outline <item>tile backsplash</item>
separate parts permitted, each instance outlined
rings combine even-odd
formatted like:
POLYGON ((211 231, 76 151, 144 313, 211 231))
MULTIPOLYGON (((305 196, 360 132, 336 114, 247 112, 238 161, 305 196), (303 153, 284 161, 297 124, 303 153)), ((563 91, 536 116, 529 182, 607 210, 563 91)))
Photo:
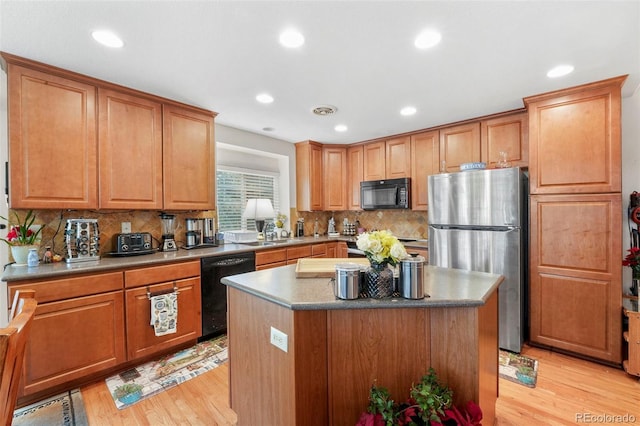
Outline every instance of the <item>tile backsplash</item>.
MULTIPOLYGON (((344 217, 351 223, 360 222, 361 227, 365 228, 366 231, 388 229, 395 235, 399 237, 403 237, 421 239, 426 239, 428 234, 427 211, 399 210, 377 210, 375 211, 343 211, 333 212, 334 219, 336 224, 336 231, 342 234, 344 217)), ((328 226, 328 222, 332 214, 331 212, 297 212, 294 208, 291 211, 291 228, 295 229, 295 223, 297 218, 304 218, 305 224, 305 235, 309 236, 313 235, 315 218, 318 218, 319 230, 320 235, 326 235, 328 226)))
MULTIPOLYGON (((51 246, 54 253, 64 256, 65 252, 64 232, 67 219, 86 218, 97 218, 100 230, 100 253, 103 255, 114 250, 113 236, 121 232, 121 222, 130 222, 132 232, 150 232, 154 240, 154 247, 159 246, 162 233, 160 211, 138 211, 48 210, 34 210, 36 217, 35 224, 44 224, 40 249, 41 256, 45 246, 51 246)), ((406 210, 378 210, 376 211, 341 211, 333 213, 337 232, 342 234, 344 217, 354 224, 357 219, 365 230, 381 229, 389 229, 395 236, 422 239, 427 238, 428 227, 427 222, 427 212, 406 210)), ((305 235, 313 236, 315 218, 317 221, 320 235, 326 235, 331 212, 299 212, 293 207, 289 215, 289 229, 294 230, 297 218, 305 218, 305 235)), ((176 216, 175 238, 178 246, 184 245, 185 218, 199 218, 216 217, 216 211, 173 212, 176 216)), ((28 210, 9 210, 10 218, 14 218, 14 212, 18 214, 22 221, 28 210)))
MULTIPOLYGON (((153 247, 159 246, 162 233, 160 211, 116 211, 50 210, 34 210, 36 217, 34 224, 44 224, 40 246, 40 256, 44 250, 45 246, 51 246, 54 253, 64 256, 65 252, 65 238, 64 233, 67 219, 87 218, 97 219, 100 231, 100 253, 103 255, 114 250, 113 241, 113 236, 121 232, 121 222, 130 222, 132 232, 148 232, 153 236, 153 247)), ((179 247, 184 245, 185 223, 185 218, 196 218, 215 217, 215 211, 197 211, 192 212, 169 212, 176 215, 175 224, 175 239, 179 247)), ((15 211, 22 221, 29 210, 10 210, 9 216, 12 224, 15 211)))

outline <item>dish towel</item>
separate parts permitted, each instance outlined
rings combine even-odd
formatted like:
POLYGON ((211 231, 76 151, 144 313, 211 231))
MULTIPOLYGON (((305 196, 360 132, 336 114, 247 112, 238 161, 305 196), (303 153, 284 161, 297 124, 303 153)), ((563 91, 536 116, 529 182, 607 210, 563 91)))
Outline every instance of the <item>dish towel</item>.
POLYGON ((178 313, 177 304, 177 293, 173 292, 150 297, 151 311, 151 317, 150 324, 154 327, 155 335, 158 336, 162 336, 167 334, 176 333, 177 329, 177 317, 178 313))

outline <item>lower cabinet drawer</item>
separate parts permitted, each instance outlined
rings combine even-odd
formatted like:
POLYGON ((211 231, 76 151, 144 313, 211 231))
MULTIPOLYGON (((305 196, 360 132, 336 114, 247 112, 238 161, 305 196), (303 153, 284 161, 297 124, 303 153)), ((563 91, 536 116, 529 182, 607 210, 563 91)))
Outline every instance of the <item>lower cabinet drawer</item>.
POLYGON ((190 341, 194 341, 202 335, 201 313, 201 295, 200 278, 196 277, 148 286, 125 290, 126 306, 126 322, 127 356, 129 361, 150 355, 190 341), (175 333, 156 336, 154 328, 150 323, 151 315, 151 301, 148 296, 147 289, 151 294, 170 293, 173 289, 175 284, 178 290, 177 300, 178 304, 177 330, 175 333))
POLYGON ((30 395, 78 379, 96 374, 126 361, 124 329, 124 312, 123 291, 119 291, 55 302, 39 304, 36 311, 25 353, 24 372, 24 387, 20 396, 30 395))

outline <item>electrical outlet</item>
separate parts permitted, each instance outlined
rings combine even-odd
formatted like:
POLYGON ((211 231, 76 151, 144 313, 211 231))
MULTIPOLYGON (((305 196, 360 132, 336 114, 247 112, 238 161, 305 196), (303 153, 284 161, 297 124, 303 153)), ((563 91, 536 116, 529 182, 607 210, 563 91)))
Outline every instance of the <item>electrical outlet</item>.
POLYGON ((124 233, 131 233, 131 222, 121 222, 121 232, 124 233))
POLYGON ((288 335, 277 329, 273 327, 271 327, 270 343, 285 352, 288 352, 288 335))

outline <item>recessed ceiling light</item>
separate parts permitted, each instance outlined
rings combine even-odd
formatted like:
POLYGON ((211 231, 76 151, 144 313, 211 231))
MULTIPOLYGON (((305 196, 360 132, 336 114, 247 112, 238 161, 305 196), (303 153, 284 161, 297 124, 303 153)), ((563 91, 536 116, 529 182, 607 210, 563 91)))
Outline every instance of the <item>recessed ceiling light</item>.
POLYGON ((122 39, 112 32, 107 30, 97 30, 92 32, 92 37, 99 43, 109 47, 118 48, 123 47, 124 43, 122 39))
POLYGON ((416 108, 411 106, 406 106, 408 107, 405 107, 400 110, 400 114, 404 116, 409 116, 413 115, 417 112, 416 108))
POLYGON ((441 34, 434 30, 425 30, 417 36, 414 42, 415 47, 419 49, 426 49, 434 46, 438 44, 441 40, 441 34))
POLYGON ((344 132, 348 130, 348 128, 347 126, 343 124, 339 124, 334 127, 334 130, 338 132, 344 132))
POLYGON ((337 109, 335 106, 327 105, 322 105, 312 108, 312 112, 317 115, 324 116, 330 115, 335 113, 336 111, 337 113, 337 109))
POLYGON ((270 95, 266 93, 263 93, 256 96, 256 100, 261 103, 266 103, 264 104, 272 103, 274 100, 274 98, 270 95))
POLYGON ((299 47, 303 45, 305 40, 303 35, 299 31, 292 29, 288 29, 290 30, 286 30, 280 34, 279 40, 282 45, 289 48, 295 48, 299 47))
POLYGON ((261 129, 266 132, 271 132, 275 130, 275 128, 271 127, 265 127, 261 129))
POLYGON ((547 77, 552 78, 560 77, 566 75, 570 73, 575 69, 572 65, 568 65, 564 64, 566 65, 560 65, 553 68, 547 72, 547 77))

